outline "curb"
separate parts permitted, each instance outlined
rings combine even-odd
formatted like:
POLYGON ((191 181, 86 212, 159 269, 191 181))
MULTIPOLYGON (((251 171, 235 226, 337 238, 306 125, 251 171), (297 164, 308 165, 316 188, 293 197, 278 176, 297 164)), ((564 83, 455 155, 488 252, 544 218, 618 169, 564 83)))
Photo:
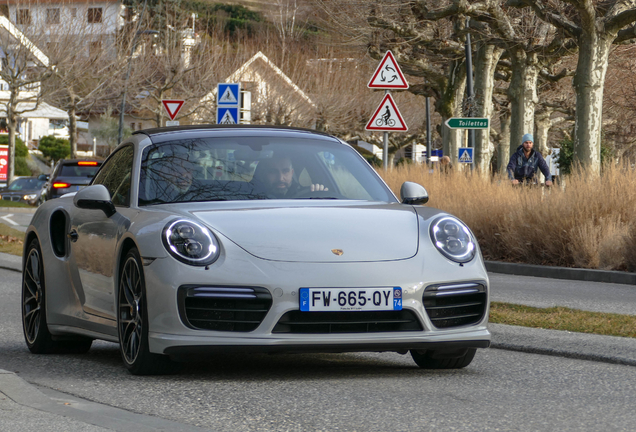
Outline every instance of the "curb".
POLYGON ((95 426, 107 430, 126 432, 132 430, 142 432, 172 431, 177 432, 200 432, 206 429, 145 414, 140 414, 79 398, 48 388, 34 386, 13 373, 0 369, 0 392, 19 405, 50 414, 62 420, 65 418, 73 421, 95 426))
POLYGON ((491 261, 485 261, 485 265, 488 272, 522 276, 540 277, 558 279, 598 282, 633 285, 636 285, 636 273, 617 271, 583 269, 563 267, 558 267, 511 263, 491 261))
POLYGON ((38 208, 21 207, 0 207, 0 212, 7 213, 35 213, 37 209, 38 208))

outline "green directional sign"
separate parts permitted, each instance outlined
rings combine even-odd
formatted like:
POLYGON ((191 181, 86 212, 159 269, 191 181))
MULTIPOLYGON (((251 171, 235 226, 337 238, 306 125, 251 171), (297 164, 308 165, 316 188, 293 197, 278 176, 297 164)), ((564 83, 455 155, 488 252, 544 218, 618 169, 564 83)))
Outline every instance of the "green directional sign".
POLYGON ((445 123, 449 128, 454 129, 487 129, 489 126, 489 118, 449 118, 445 123))

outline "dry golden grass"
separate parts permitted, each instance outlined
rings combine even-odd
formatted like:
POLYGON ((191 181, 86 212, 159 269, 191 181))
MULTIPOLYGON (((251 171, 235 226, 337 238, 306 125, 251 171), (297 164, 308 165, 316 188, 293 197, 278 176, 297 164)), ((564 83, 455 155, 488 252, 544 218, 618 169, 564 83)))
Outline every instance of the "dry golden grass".
POLYGON ((570 331, 574 332, 626 337, 636 337, 636 316, 582 311, 562 307, 542 308, 536 308, 527 306, 493 302, 491 305, 489 322, 528 327, 570 331))
POLYGON ((430 198, 428 205, 452 213, 465 221, 476 235, 485 259, 502 261, 584 268, 623 270, 636 270, 636 171, 620 166, 605 166, 600 177, 591 175, 581 169, 564 179, 561 185, 550 188, 530 187, 513 187, 505 177, 482 177, 469 171, 454 171, 446 175, 437 171, 432 173, 423 165, 408 165, 380 174, 397 195, 403 181, 412 181, 422 184, 428 191, 430 198))
POLYGON ((23 250, 23 245, 24 233, 9 227, 1 223, 0 224, 0 252, 7 253, 19 256, 22 256, 23 250))

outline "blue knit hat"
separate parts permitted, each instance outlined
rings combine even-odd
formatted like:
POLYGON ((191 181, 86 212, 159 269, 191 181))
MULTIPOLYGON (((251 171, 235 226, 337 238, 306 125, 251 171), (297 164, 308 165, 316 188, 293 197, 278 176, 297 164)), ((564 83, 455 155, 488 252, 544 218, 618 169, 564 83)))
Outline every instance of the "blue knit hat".
POLYGON ((534 142, 533 137, 533 135, 529 133, 525 134, 524 134, 522 138, 522 143, 529 141, 534 142))

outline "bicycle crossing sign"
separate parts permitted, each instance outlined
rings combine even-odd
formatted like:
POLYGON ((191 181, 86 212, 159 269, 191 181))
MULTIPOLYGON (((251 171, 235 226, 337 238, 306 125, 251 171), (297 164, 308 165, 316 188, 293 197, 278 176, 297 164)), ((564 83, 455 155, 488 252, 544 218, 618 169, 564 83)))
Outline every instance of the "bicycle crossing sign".
POLYGON ((473 157, 474 153, 474 148, 468 147, 466 148, 459 148, 459 156, 458 161, 461 163, 472 164, 474 159, 473 157))
POLYGON ((217 88, 217 106, 236 106, 240 105, 240 83, 218 83, 217 88))
POLYGON ((239 124, 239 107, 217 107, 217 124, 239 124))
POLYGON ((373 131, 407 131, 408 128, 393 99, 391 94, 387 94, 384 98, 365 128, 366 130, 373 131))
POLYGON ((389 49, 383 58, 368 84, 368 88, 385 89, 408 89, 409 86, 400 68, 391 51, 389 49))

